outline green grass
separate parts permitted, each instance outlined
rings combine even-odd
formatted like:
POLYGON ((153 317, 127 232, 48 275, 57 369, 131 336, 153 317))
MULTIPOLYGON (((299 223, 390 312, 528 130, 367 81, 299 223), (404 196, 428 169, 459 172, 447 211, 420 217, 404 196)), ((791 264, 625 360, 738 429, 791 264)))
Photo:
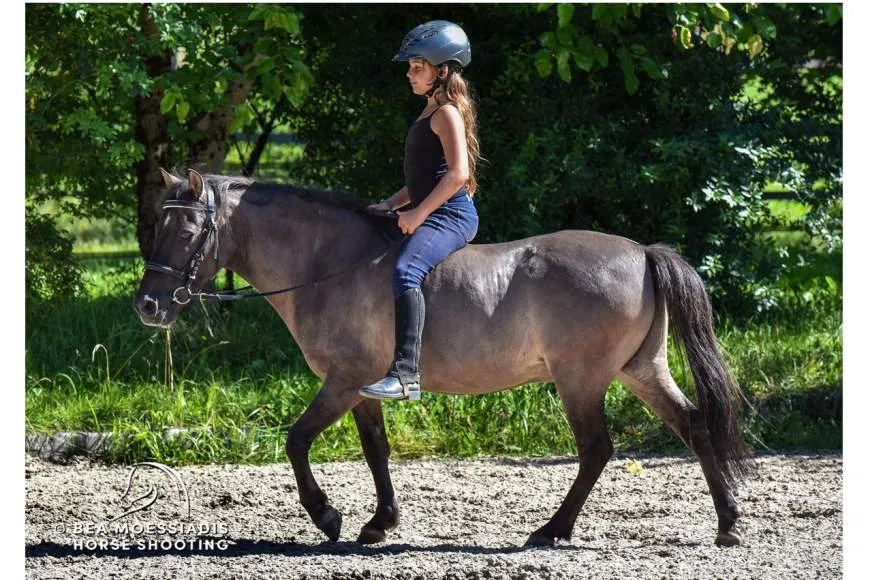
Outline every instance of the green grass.
MULTIPOLYGON (((141 325, 132 309, 132 298, 143 272, 141 260, 102 259, 84 261, 87 295, 61 305, 28 305, 26 312, 26 421, 28 432, 109 431, 125 435, 108 459, 127 462, 147 459, 175 463, 245 462, 262 463, 283 461, 286 429, 299 417, 320 387, 280 319, 265 301, 241 301, 227 309, 215 306, 189 308, 170 334, 141 325), (169 427, 190 430, 175 438, 162 437, 169 427)), ((789 200, 768 200, 768 205, 778 229, 765 234, 788 249, 788 274, 780 283, 791 298, 779 310, 741 321, 722 316, 718 323, 719 337, 730 366, 751 404, 745 435, 755 449, 834 449, 842 447, 842 253, 827 253, 805 233, 792 229, 807 208, 789 200)), ((503 393, 464 397, 424 394, 422 404, 385 404, 384 409, 393 457, 511 455, 536 456, 575 453, 574 441, 553 385, 529 385, 503 393)), ((607 422, 618 451, 683 451, 683 445, 650 410, 620 384, 614 382, 606 397, 607 422)), ((315 440, 312 460, 361 459, 362 453, 350 413, 315 440)), ((78 248, 117 249, 134 238, 122 229, 69 222, 78 248)), ((672 352, 671 367, 678 383, 692 393, 688 377, 672 352)))
POLYGON ((779 223, 785 226, 795 226, 800 219, 810 210, 808 205, 797 201, 780 199, 770 199, 765 202, 773 218, 779 223))
MULTIPOLYGON (((296 164, 303 159, 305 145, 299 144, 268 143, 263 152, 254 175, 261 180, 275 183, 288 184, 296 183, 293 177, 293 171, 296 164)), ((226 158, 224 172, 228 174, 242 175, 243 164, 237 148, 231 147, 226 158)), ((247 161, 254 144, 240 143, 240 148, 247 161)))
MULTIPOLYGON (((284 461, 284 434, 319 390, 319 381, 309 370, 284 325, 264 300, 235 303, 229 312, 213 308, 186 311, 172 334, 169 349, 165 332, 142 326, 133 313, 131 299, 142 270, 140 262, 103 261, 90 264, 90 295, 57 308, 28 309, 26 333, 26 429, 46 433, 64 430, 109 431, 131 435, 113 451, 112 459, 120 461, 153 460, 176 463, 242 462, 258 463, 284 461), (190 433, 169 441, 161 436, 163 429, 188 428, 190 433)), ((841 314, 836 301, 830 301, 799 317, 720 323, 720 337, 731 366, 754 406, 748 425, 747 438, 756 448, 839 448, 841 444, 842 345, 841 314)), ((466 397, 424 394, 422 404, 386 404, 384 410, 394 457, 509 455, 537 456, 575 453, 574 441, 553 385, 531 385, 503 393, 466 397)), ((684 447, 640 401, 615 382, 606 399, 607 420, 618 451, 676 451, 684 447)), ((349 414, 314 441, 313 461, 362 458, 353 418, 349 414)), ((679 384, 686 384, 676 360, 671 363, 679 384)))

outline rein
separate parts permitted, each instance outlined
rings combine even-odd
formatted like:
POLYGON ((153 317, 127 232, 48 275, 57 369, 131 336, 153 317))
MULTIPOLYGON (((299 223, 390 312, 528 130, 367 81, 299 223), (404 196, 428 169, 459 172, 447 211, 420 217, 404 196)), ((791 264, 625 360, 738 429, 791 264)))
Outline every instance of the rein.
MULTIPOLYGON (((404 240, 399 240, 391 245, 387 250, 376 256, 372 257, 368 257, 343 270, 329 274, 317 280, 310 282, 277 290, 256 293, 220 292, 211 293, 201 292, 192 293, 191 296, 195 296, 202 300, 219 301, 231 301, 252 298, 264 297, 284 293, 311 286, 315 287, 319 284, 332 278, 348 272, 367 262, 376 263, 388 254, 404 240)), ((248 286, 239 290, 245 290, 253 287, 248 286)))
MULTIPOLYGON (((176 288, 172 295, 172 301, 181 305, 188 304, 193 297, 210 301, 232 301, 244 299, 265 297, 293 291, 311 286, 315 287, 325 281, 355 269, 364 263, 377 263, 404 241, 404 237, 392 243, 386 250, 376 256, 366 258, 345 269, 332 273, 313 281, 277 290, 256 293, 222 292, 209 293, 200 291, 193 291, 192 286, 200 267, 204 260, 204 248, 210 236, 215 235, 215 262, 218 258, 218 241, 214 197, 211 187, 206 184, 207 203, 183 200, 169 200, 163 203, 162 209, 184 209, 207 212, 208 218, 204 226, 204 232, 190 262, 183 271, 155 261, 145 261, 145 269, 172 276, 183 281, 183 285, 176 288), (178 296, 180 291, 187 293, 183 298, 178 296)), ((390 211, 380 214, 396 218, 395 212, 390 211)), ((249 286, 240 290, 253 288, 249 286)))

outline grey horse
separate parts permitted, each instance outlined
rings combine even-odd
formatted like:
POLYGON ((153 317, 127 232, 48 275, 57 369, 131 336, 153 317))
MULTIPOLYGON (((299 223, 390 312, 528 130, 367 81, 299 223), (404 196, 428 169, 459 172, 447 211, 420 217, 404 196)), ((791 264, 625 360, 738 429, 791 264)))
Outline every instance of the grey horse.
MULTIPOLYGON (((551 519, 528 537, 527 545, 554 545, 557 539, 570 539, 577 515, 614 450, 605 425, 604 397, 613 378, 622 382, 676 432, 698 458, 718 516, 717 545, 738 545, 742 540, 734 525, 742 514, 734 493, 736 483, 755 468, 740 431, 741 395, 717 347, 710 303, 701 278, 676 252, 662 245, 644 246, 622 237, 587 231, 562 231, 499 244, 472 244, 452 255, 428 275, 423 286, 427 307, 420 367, 424 391, 447 394, 486 394, 533 382, 554 382, 579 449, 579 472, 563 502, 551 519), (697 407, 678 389, 669 371, 666 352, 669 323, 677 343, 682 346, 696 385, 697 407)), ((232 269, 262 292, 313 281, 293 291, 267 297, 284 322, 322 385, 313 402, 287 432, 286 451, 297 481, 300 499, 316 526, 332 540, 339 539, 342 518, 315 481, 307 458, 314 438, 350 410, 353 414, 377 493, 377 509, 358 537, 360 543, 378 543, 399 523, 399 510, 388 468, 389 448, 380 401, 360 397, 358 389, 379 379, 392 360, 394 315, 390 281, 397 245, 395 222, 366 213, 364 203, 344 194, 260 183, 244 178, 200 174, 191 170, 185 180, 163 171, 167 188, 163 214, 158 222, 153 252, 133 305, 144 325, 170 326, 193 295, 222 268, 232 269)))

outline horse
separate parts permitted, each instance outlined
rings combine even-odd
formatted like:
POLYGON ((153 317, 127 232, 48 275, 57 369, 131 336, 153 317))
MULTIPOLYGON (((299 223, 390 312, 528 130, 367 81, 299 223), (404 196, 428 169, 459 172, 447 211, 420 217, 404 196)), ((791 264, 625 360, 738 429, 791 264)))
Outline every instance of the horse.
MULTIPOLYGON (((619 380, 669 426, 697 457, 711 494, 718 521, 715 545, 736 546, 743 540, 735 525, 742 513, 735 494, 737 483, 756 468, 740 431, 742 396, 718 348, 709 298, 701 277, 675 250, 660 244, 645 246, 623 237, 590 231, 567 230, 503 243, 471 244, 451 255, 427 276, 422 288, 427 306, 420 363, 421 384, 428 392, 457 395, 491 393, 530 383, 554 383, 578 447, 579 472, 555 515, 528 537, 527 546, 554 546, 558 540, 570 540, 578 513, 614 451, 605 423, 604 398, 612 379, 619 380), (667 353, 668 325, 693 376, 698 402, 697 407, 678 388, 669 370, 667 353)), ((316 482, 309 465, 309 450, 316 436, 351 410, 358 429, 364 456, 373 476, 378 506, 356 540, 364 544, 381 543, 399 522, 400 513, 388 467, 390 453, 380 401, 359 396, 358 389, 380 378, 392 359, 394 315, 390 281, 400 236, 394 220, 369 214, 363 201, 345 193, 263 183, 247 178, 188 172, 187 179, 162 171, 166 188, 152 253, 134 299, 134 308, 144 325, 169 327, 193 296, 224 267, 238 273, 257 290, 270 291, 299 283, 292 292, 272 292, 266 297, 287 327, 322 386, 309 406, 287 432, 285 451, 295 475, 300 500, 315 525, 333 542, 340 537, 342 518, 316 482)))

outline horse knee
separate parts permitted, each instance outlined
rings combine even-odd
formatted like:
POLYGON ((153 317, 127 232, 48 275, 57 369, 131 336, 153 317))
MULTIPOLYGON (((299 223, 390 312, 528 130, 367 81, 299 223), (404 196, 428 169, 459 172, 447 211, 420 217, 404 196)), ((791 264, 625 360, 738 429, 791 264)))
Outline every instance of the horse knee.
POLYGON ((285 444, 285 452, 289 460, 293 461, 295 458, 306 457, 309 450, 311 442, 307 438, 296 432, 291 428, 288 432, 285 444))

